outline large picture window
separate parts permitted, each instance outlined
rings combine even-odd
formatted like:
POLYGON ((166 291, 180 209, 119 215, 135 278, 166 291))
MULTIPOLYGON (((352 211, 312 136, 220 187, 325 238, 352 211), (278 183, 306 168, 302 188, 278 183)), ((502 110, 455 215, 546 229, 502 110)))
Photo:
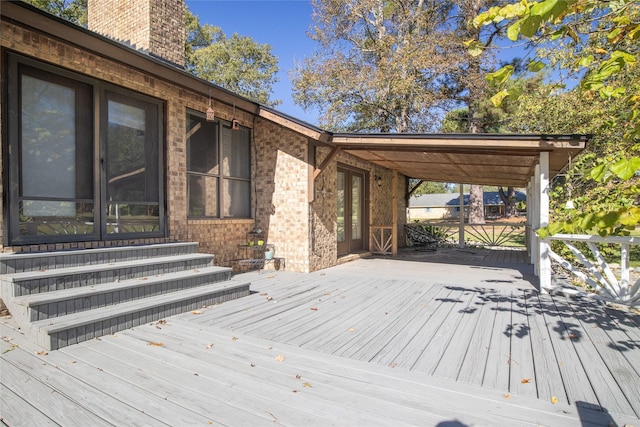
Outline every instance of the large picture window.
POLYGON ((188 196, 188 215, 192 218, 251 218, 251 160, 250 156, 251 136, 250 129, 241 126, 237 129, 232 129, 231 124, 223 121, 207 122, 204 115, 190 111, 187 115, 187 174, 188 196))
POLYGON ((3 145, 9 165, 8 194, 8 244, 24 244, 161 236, 165 235, 162 174, 162 101, 21 56, 10 54, 8 64, 8 143, 3 145))

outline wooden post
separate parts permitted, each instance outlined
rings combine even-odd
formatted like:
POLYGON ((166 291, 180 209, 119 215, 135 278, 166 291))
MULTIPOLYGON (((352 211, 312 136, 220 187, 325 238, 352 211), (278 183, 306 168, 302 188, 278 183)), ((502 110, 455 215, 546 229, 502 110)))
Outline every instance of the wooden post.
MULTIPOLYGON (((549 223, 549 192, 550 188, 549 171, 549 152, 540 152, 539 175, 539 187, 537 192, 539 221, 539 228, 547 227, 549 223)), ((539 276, 540 290, 551 287, 551 276, 552 272, 551 268, 550 247, 550 243, 549 239, 542 239, 538 238, 539 272, 539 276)))
POLYGON ((459 247, 465 247, 464 212, 464 184, 460 182, 459 187, 459 247))
POLYGON ((396 256, 398 252, 398 192, 398 171, 394 169, 393 171, 392 188, 392 255, 396 256))

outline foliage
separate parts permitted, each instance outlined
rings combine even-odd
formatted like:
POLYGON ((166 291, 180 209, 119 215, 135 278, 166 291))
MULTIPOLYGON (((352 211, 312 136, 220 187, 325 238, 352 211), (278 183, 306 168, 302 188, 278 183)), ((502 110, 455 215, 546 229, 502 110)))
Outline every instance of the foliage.
MULTIPOLYGON (((420 185, 411 195, 417 196, 427 194, 455 193, 459 191, 458 188, 459 188, 458 184, 447 183, 427 181, 423 181, 420 185)), ((417 184, 420 180, 411 179, 410 182, 411 187, 417 184)))
MULTIPOLYGON (((548 102, 540 104, 544 110, 535 111, 536 105, 532 103, 529 112, 546 119, 538 121, 536 125, 566 121, 566 117, 575 120, 580 114, 583 118, 569 131, 574 134, 581 125, 592 126, 598 134, 591 154, 585 156, 568 171, 567 183, 579 182, 578 187, 566 186, 553 189, 577 200, 579 209, 570 212, 562 211, 556 206, 554 222, 538 233, 542 236, 563 232, 596 233, 602 235, 629 234, 640 222, 639 194, 637 173, 640 168, 640 158, 635 154, 640 148, 640 95, 638 79, 638 51, 640 35, 640 5, 630 0, 606 2, 594 0, 545 0, 531 2, 525 1, 488 9, 476 17, 473 24, 480 26, 501 22, 508 23, 507 36, 513 41, 524 39, 534 46, 542 46, 537 52, 537 58, 529 62, 528 71, 534 72, 558 66, 580 80, 575 93, 558 94, 554 92, 558 86, 549 89, 548 102), (604 109, 608 105, 614 106, 613 110, 604 109), (574 109, 566 109, 572 102, 574 109), (591 115, 593 120, 583 120, 591 115)), ((513 67, 506 66, 488 75, 487 80, 497 88, 497 92, 491 99, 494 105, 527 95, 510 90, 504 86, 514 72, 513 67)), ((477 44, 470 42, 474 55, 481 51, 477 44)))
MULTIPOLYGON (((461 60, 470 57, 463 48, 453 17, 457 17, 454 1, 424 0, 416 2, 373 0, 359 0, 348 2, 341 0, 314 0, 314 26, 310 36, 319 46, 317 51, 296 68, 292 74, 295 101, 304 108, 317 107, 322 115, 320 121, 322 126, 332 130, 383 132, 417 132, 434 131, 442 112, 452 108, 464 91, 458 84, 463 80, 469 87, 470 76, 461 60)), ((479 77, 475 81, 485 84, 479 77)))
POLYGON ((25 2, 76 24, 86 27, 87 23, 87 0, 24 0, 25 2))
POLYGON ((186 9, 185 21, 187 35, 185 49, 187 69, 202 78, 259 103, 271 106, 279 105, 281 100, 272 100, 273 86, 278 80, 276 75, 278 71, 277 59, 272 53, 271 45, 258 43, 249 37, 234 33, 231 37, 227 37, 220 27, 209 25, 200 25, 198 18, 186 9))

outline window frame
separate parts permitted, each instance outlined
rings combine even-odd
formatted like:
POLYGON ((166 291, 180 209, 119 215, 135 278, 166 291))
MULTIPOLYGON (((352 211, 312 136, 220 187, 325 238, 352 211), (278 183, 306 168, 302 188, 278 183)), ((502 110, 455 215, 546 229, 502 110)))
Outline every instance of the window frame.
MULTIPOLYGON (((187 216, 188 220, 211 219, 221 220, 236 219, 253 219, 252 208, 252 190, 253 186, 252 165, 253 130, 248 127, 240 126, 241 130, 246 130, 247 134, 247 155, 246 164, 248 168, 248 177, 237 176, 225 173, 225 169, 222 164, 225 157, 225 144, 223 140, 226 129, 231 136, 231 144, 238 143, 233 136, 237 131, 233 129, 232 122, 216 118, 214 122, 217 126, 214 137, 217 142, 216 165, 217 173, 195 171, 191 169, 189 137, 186 138, 186 174, 187 196, 187 216), (207 215, 205 210, 205 215, 191 215, 191 199, 190 178, 195 176, 207 178, 212 178, 216 180, 216 215, 207 215), (244 200, 247 204, 247 215, 233 216, 235 215, 225 215, 225 204, 228 200, 225 191, 225 182, 239 182, 248 184, 248 189, 244 200)), ((192 117, 204 122, 206 121, 206 114, 192 109, 187 109, 186 114, 186 123, 189 124, 192 117)), ((188 133, 188 128, 184 130, 188 133)))

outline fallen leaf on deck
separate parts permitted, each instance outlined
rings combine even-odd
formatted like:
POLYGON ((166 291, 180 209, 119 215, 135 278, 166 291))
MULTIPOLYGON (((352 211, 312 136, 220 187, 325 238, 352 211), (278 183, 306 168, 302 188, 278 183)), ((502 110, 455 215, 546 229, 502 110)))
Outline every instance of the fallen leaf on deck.
POLYGON ((286 358, 282 355, 277 355, 275 358, 275 360, 279 362, 283 362, 285 359, 286 358))
POLYGON ((311 388, 312 386, 310 383, 306 382, 304 383, 303 384, 304 387, 308 387, 311 388))
POLYGON ((272 276, 268 276, 266 277, 270 279, 271 278, 275 278, 275 275, 270 275, 272 276))
POLYGON ((199 270, 197 268, 192 271, 196 272, 199 272, 199 270))
POLYGON ((197 310, 193 310, 192 312, 191 310, 191 314, 197 315, 198 314, 202 314, 202 311, 197 310))
POLYGON ((43 350, 44 351, 36 352, 37 355, 44 356, 48 355, 48 352, 47 352, 43 350))
POLYGON ((236 337, 232 337, 231 339, 232 341, 236 341, 239 339, 236 337))
POLYGON ((568 336, 569 339, 572 340, 579 338, 574 334, 572 333, 569 333, 568 336))
POLYGON ((317 307, 311 307, 310 310, 315 311, 319 310, 318 309, 317 307))
POLYGON ((114 281, 115 283, 119 283, 120 281, 120 279, 115 279, 114 281))
POLYGON ((558 402, 558 401, 557 397, 553 396, 551 399, 551 403, 553 404, 557 404, 558 402))
POLYGON ((163 325, 168 323, 167 322, 165 319, 161 319, 159 320, 155 323, 159 324, 163 325))
POLYGON ((503 393, 503 398, 507 399, 511 399, 511 396, 510 395, 505 393, 504 395, 503 393))
POLYGON ((207 344, 206 348, 209 349, 213 348, 214 346, 214 344, 212 343, 208 343, 210 344, 207 344))
POLYGON ((351 332, 355 332, 356 329, 352 327, 353 328, 349 328, 348 331, 351 332))
POLYGON ((521 380, 522 385, 523 384, 530 383, 530 379, 526 378, 525 378, 521 380))
POLYGON ((389 365, 389 367, 393 368, 397 367, 397 363, 395 362, 391 362, 389 365))
POLYGON ((292 390, 293 393, 298 393, 298 390, 294 390, 296 389, 292 390))
POLYGON ((297 379, 301 379, 301 375, 297 374, 295 378, 297 379))
POLYGON ((269 295, 266 299, 267 301, 271 301, 273 298, 270 296, 269 295))
POLYGON ((250 364, 251 367, 255 367, 256 365, 253 363, 250 364))
POLYGON ((146 345, 153 346, 157 346, 161 347, 165 345, 164 344, 160 342, 148 342, 148 344, 146 345))
POLYGON ((260 296, 267 296, 268 295, 267 292, 262 292, 264 293, 260 293, 260 296))
POLYGON ((324 295, 327 296, 331 295, 331 293, 329 292, 325 292, 324 295))
POLYGON ((12 344, 9 349, 5 350, 2 354, 4 354, 8 352, 13 350, 19 346, 16 344, 12 344))
POLYGON ((148 280, 148 278, 147 277, 143 277, 143 278, 138 279, 142 281, 148 280))

